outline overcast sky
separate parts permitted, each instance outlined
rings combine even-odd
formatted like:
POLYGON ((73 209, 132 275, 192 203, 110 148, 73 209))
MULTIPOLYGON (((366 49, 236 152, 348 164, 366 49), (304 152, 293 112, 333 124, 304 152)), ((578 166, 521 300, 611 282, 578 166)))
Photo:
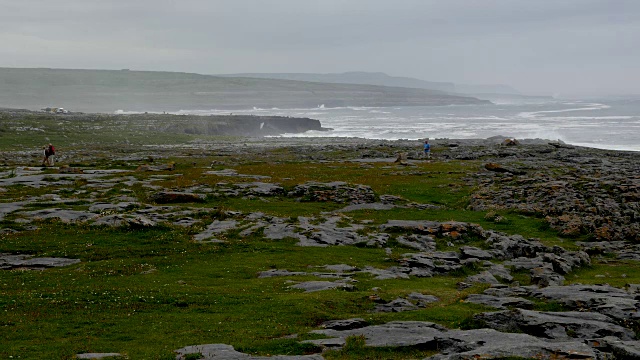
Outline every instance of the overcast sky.
POLYGON ((0 67, 32 67, 182 71, 209 74, 248 72, 313 72, 376 71, 428 80, 474 84, 499 83, 511 85, 526 93, 567 95, 573 93, 640 94, 640 1, 634 0, 177 0, 0 0, 0 67))

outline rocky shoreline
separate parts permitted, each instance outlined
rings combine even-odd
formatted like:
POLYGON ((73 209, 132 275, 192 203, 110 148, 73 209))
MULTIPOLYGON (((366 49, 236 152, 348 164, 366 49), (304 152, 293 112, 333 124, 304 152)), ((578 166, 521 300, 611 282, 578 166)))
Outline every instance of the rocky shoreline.
MULTIPOLYGON (((495 308, 495 312, 484 312, 474 316, 475 329, 448 329, 432 322, 406 321, 372 324, 362 319, 336 319, 311 332, 327 338, 303 341, 324 350, 342 348, 352 337, 363 337, 366 347, 412 347, 440 352, 428 359, 494 359, 512 357, 543 359, 640 359, 640 341, 636 340, 640 321, 640 283, 617 288, 604 283, 600 285, 565 285, 567 275, 603 256, 634 261, 640 260, 640 153, 590 149, 539 139, 525 140, 499 137, 473 140, 433 139, 433 162, 472 162, 480 166, 464 181, 475 189, 468 204, 469 211, 486 211, 489 219, 497 224, 504 220, 497 212, 506 210, 543 219, 547 225, 563 236, 582 239, 570 248, 547 246, 535 238, 489 230, 472 223, 453 221, 400 220, 390 219, 379 227, 349 220, 345 213, 365 209, 372 211, 401 208, 426 210, 440 207, 436 204, 410 202, 398 197, 374 192, 370 186, 341 182, 305 182, 289 188, 269 180, 269 176, 239 173, 233 169, 235 155, 262 155, 266 149, 287 148, 296 159, 316 164, 327 162, 362 163, 384 162, 404 173, 415 172, 416 164, 421 163, 419 142, 406 140, 392 141, 325 138, 255 138, 210 142, 203 141, 167 147, 123 148, 108 153, 109 161, 131 163, 153 158, 153 163, 133 171, 67 165, 92 161, 96 154, 89 149, 60 152, 56 170, 35 167, 39 154, 26 151, 10 151, 1 153, 0 192, 9 196, 15 184, 35 189, 83 183, 82 190, 90 194, 90 206, 82 210, 64 208, 72 200, 56 192, 17 200, 4 200, 0 207, 0 217, 20 224, 22 230, 5 225, 0 230, 4 235, 29 230, 45 219, 92 226, 148 228, 167 224, 189 228, 198 223, 202 229, 193 236, 194 242, 223 243, 227 233, 262 237, 267 240, 294 239, 300 247, 361 246, 387 248, 387 256, 395 263, 388 268, 356 267, 349 264, 332 264, 305 272, 293 272, 281 267, 256 274, 257 279, 305 275, 316 280, 292 283, 291 288, 311 292, 335 289, 349 290, 358 285, 354 277, 365 272, 380 280, 434 277, 464 271, 473 273, 456 286, 463 289, 479 283, 487 285, 483 293, 470 295, 463 301, 495 308), (192 204, 216 197, 264 199, 279 197, 295 200, 332 202, 345 207, 316 217, 281 218, 258 212, 229 212, 205 224, 195 215, 203 210, 192 204), (179 189, 162 188, 154 184, 161 176, 140 180, 135 172, 153 173, 172 170, 165 157, 204 157, 214 153, 220 158, 206 174, 245 180, 241 183, 219 183, 214 186, 195 185, 179 189), (116 183, 143 188, 150 202, 144 203, 131 196, 104 197, 116 183), (565 311, 531 311, 534 300, 561 304, 565 311), (392 241, 412 250, 397 254, 388 246, 392 241), (529 285, 522 285, 513 278, 516 273, 528 276, 529 285), (447 243, 448 251, 437 250, 436 243, 447 243), (29 211, 29 204, 39 204, 38 209, 29 211)), ((439 301, 436 296, 414 293, 389 301, 381 300, 373 290, 370 298, 378 312, 416 311, 439 301)), ((235 351, 230 345, 204 344, 176 350, 176 359, 186 359, 200 353, 203 359, 265 359, 235 351)), ((76 265, 77 259, 41 259, 4 255, 0 257, 0 268, 7 269, 76 265)), ((274 356, 279 359, 322 359, 322 354, 299 356, 274 356)), ((79 354, 77 358, 100 358, 106 354, 79 354)))

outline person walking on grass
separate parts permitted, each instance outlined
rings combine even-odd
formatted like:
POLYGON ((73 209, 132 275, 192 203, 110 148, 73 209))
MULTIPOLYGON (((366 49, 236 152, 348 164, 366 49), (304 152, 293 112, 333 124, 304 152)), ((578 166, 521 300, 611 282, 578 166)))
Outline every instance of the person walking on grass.
POLYGON ((53 145, 50 143, 47 145, 43 146, 43 151, 44 155, 42 163, 42 166, 53 166, 54 164, 55 149, 53 145))
POLYGON ((47 147, 48 153, 47 161, 49 165, 50 166, 54 166, 55 147, 54 149, 54 147, 50 142, 47 147))
POLYGON ((431 157, 430 152, 431 154, 431 146, 428 139, 427 138, 424 142, 424 156, 426 159, 430 159, 431 157))
POLYGON ((47 166, 48 163, 49 151, 47 146, 42 146, 43 152, 42 167, 47 166))

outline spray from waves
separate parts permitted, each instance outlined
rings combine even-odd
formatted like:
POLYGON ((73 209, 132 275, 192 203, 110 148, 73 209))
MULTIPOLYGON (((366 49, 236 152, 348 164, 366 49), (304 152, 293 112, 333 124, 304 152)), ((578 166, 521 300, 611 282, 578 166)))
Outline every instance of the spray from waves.
POLYGON ((553 110, 549 110, 530 112, 520 112, 517 116, 524 118, 536 118, 543 114, 554 113, 560 113, 580 111, 586 111, 601 110, 610 108, 610 106, 608 105, 596 103, 589 104, 585 104, 586 107, 580 108, 576 108, 553 110))
MULTIPOLYGON (((534 138, 553 140, 560 140, 566 143, 592 147, 640 151, 640 115, 640 104, 619 106, 614 102, 611 108, 606 101, 599 103, 587 101, 570 103, 565 101, 552 100, 545 104, 520 104, 504 106, 412 107, 362 107, 358 106, 330 108, 321 106, 290 109, 261 108, 238 110, 221 109, 197 110, 181 110, 172 114, 211 115, 244 115, 306 117, 320 120, 323 127, 334 130, 321 132, 313 131, 301 134, 285 134, 284 137, 324 137, 363 138, 393 140, 401 139, 446 138, 452 139, 483 138, 499 135, 523 139, 534 138)), ((116 113, 126 114, 141 113, 122 110, 116 113)))

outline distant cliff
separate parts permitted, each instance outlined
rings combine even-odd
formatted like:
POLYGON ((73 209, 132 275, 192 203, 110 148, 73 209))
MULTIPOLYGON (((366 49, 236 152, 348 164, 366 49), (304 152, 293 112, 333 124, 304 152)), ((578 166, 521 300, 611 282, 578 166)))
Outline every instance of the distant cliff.
POLYGON ((224 77, 187 73, 117 70, 87 70, 0 68, 0 107, 23 108, 35 110, 47 107, 63 107, 72 111, 99 112, 112 112, 119 109, 137 111, 170 111, 204 109, 230 109, 315 107, 322 105, 329 107, 348 106, 410 106, 472 104, 487 104, 491 102, 467 96, 457 96, 434 90, 370 85, 324 83, 252 78, 224 77))
POLYGON ((371 72, 353 71, 354 72, 320 74, 322 73, 245 73, 222 75, 218 76, 233 77, 242 77, 268 79, 274 79, 317 82, 348 84, 363 84, 385 86, 410 88, 436 90, 448 93, 452 95, 459 95, 477 97, 476 94, 502 94, 519 95, 519 91, 510 86, 502 84, 461 84, 449 82, 439 82, 427 81, 415 78, 407 77, 391 76, 381 72, 371 72))
POLYGON ((227 77, 245 77, 302 81, 349 84, 362 84, 423 89, 427 89, 448 92, 455 92, 456 86, 450 82, 435 82, 422 80, 414 78, 393 76, 380 72, 371 72, 351 71, 353 72, 320 74, 316 73, 248 73, 221 75, 227 77))
POLYGON ((59 136, 74 138, 81 138, 90 135, 98 136, 103 140, 110 137, 119 138, 135 135, 146 137, 156 134, 179 135, 208 135, 253 136, 257 137, 279 135, 290 133, 302 133, 310 130, 321 131, 330 130, 322 127, 319 120, 304 118, 273 116, 229 115, 213 115, 207 116, 160 114, 145 113, 141 114, 108 114, 84 113, 54 114, 27 110, 9 109, 0 109, 0 134, 0 139, 4 135, 15 136, 15 131, 30 133, 34 136, 46 135, 55 138, 59 136))

